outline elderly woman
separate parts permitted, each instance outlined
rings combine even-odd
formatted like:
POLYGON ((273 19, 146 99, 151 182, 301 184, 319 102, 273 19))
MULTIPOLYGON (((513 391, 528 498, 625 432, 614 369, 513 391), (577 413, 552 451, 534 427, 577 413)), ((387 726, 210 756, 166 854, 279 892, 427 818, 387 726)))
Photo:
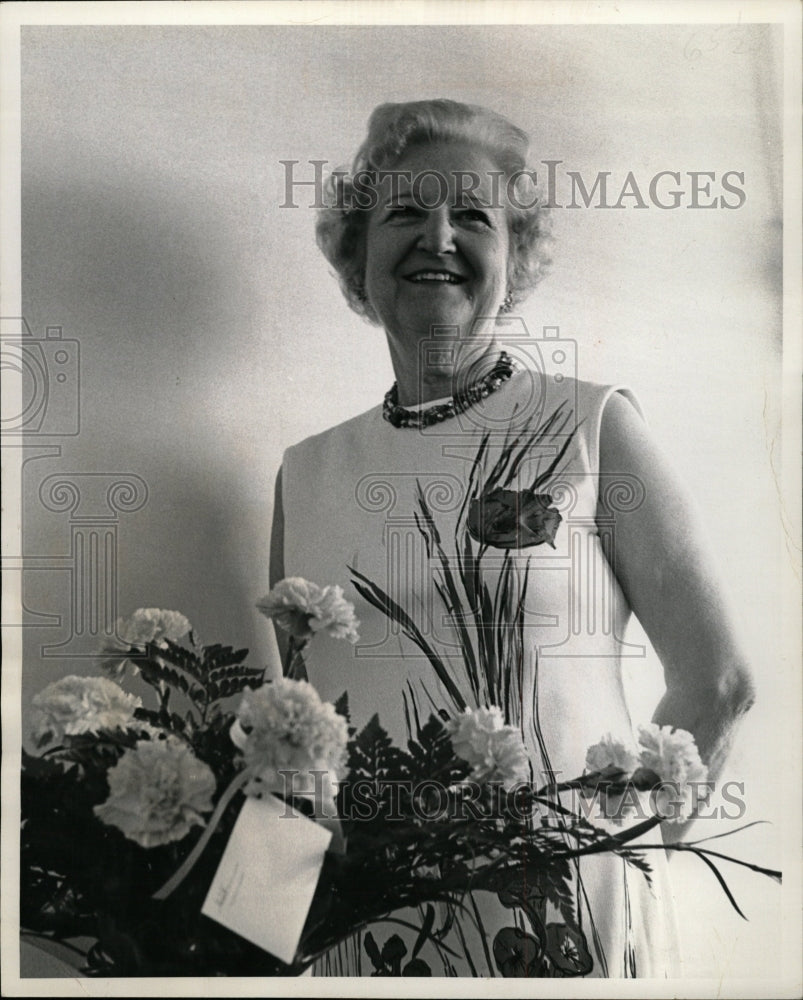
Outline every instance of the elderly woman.
MULTIPOLYGON (((352 719, 359 725, 376 713, 394 738, 405 741, 411 720, 441 706, 452 712, 454 684, 470 706, 477 701, 450 619, 433 582, 434 568, 415 518, 419 494, 426 497, 443 540, 455 532, 482 441, 481 476, 488 476, 501 455, 513 456, 516 474, 507 478, 508 495, 528 496, 545 515, 534 521, 517 508, 508 510, 508 538, 499 545, 514 559, 520 583, 527 576, 526 621, 527 650, 504 710, 521 729, 535 772, 575 776, 584 770, 586 749, 607 732, 625 748, 633 744, 633 722, 627 710, 620 671, 627 620, 636 613, 665 668, 666 689, 652 721, 692 732, 713 779, 727 752, 735 722, 751 703, 752 687, 692 503, 653 442, 630 390, 544 373, 537 341, 522 335, 509 314, 534 289, 545 265, 545 220, 526 173, 528 137, 493 111, 444 100, 378 106, 350 173, 331 178, 329 206, 319 214, 318 243, 336 270, 349 306, 385 331, 396 380, 384 399, 363 414, 287 449, 277 486, 271 577, 295 576, 343 585, 363 625, 355 647, 322 637, 312 646, 308 677, 327 699, 348 691, 352 719), (451 684, 444 684, 420 650, 354 590, 350 568, 376 582, 413 616, 453 669, 451 684)), ((656 852, 652 885, 609 855, 583 862, 574 903, 596 976, 670 976, 679 972, 665 856, 656 852)), ((434 975, 495 975, 503 973, 493 934, 516 919, 497 899, 482 902, 485 942, 461 931, 451 953, 432 957, 434 975)), ((319 971, 330 974, 359 974, 359 961, 342 957, 319 971)))

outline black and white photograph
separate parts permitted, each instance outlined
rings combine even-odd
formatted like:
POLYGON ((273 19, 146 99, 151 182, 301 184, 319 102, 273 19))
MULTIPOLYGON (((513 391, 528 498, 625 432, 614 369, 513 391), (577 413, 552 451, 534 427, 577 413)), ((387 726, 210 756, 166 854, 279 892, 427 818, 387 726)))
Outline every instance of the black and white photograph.
POLYGON ((793 2, 468 3, 206 2, 3 4, 2 49, 2 459, 3 537, 2 975, 4 996, 322 996, 799 997, 801 965, 801 6, 793 2))

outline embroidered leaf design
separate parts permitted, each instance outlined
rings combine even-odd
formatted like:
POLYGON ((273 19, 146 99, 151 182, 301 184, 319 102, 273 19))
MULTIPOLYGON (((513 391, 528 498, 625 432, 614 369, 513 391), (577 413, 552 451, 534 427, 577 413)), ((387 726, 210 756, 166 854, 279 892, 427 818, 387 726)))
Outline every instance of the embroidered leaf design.
MULTIPOLYGON (((464 608, 459 588, 448 557, 443 546, 434 518, 426 501, 421 485, 417 482, 417 500, 420 513, 415 512, 417 526, 427 545, 428 557, 435 550, 439 564, 439 576, 435 578, 435 585, 450 616, 451 622, 459 636, 467 673, 471 685, 477 676, 477 666, 472 639, 466 623, 472 620, 470 602, 468 608, 464 608)), ((479 692, 475 689, 474 694, 476 699, 479 692)))
POLYGON ((575 924, 575 903, 572 885, 573 874, 569 862, 564 859, 555 859, 555 863, 550 865, 549 877, 545 881, 544 889, 547 898, 559 911, 564 921, 568 924, 575 924))
POLYGON ((432 973, 429 965, 423 960, 416 958, 407 963, 403 970, 402 975, 406 977, 431 977, 432 973))
MULTIPOLYGON (((435 916, 435 911, 432 904, 428 904, 426 910, 424 921, 422 925, 413 948, 412 955, 414 961, 421 949, 431 935, 434 924, 435 916)), ((420 975, 420 972, 409 972, 405 971, 405 975, 420 975)), ((407 970, 415 963, 410 961, 407 966, 407 970)), ((425 972, 424 975, 431 975, 431 972, 425 972)), ((427 968, 426 963, 420 963, 427 968)))
POLYGON ((543 973, 541 960, 544 950, 544 944, 533 935, 526 932, 517 927, 504 927, 496 934, 493 944, 493 956, 499 970, 505 978, 531 978, 538 977, 543 973))
POLYGON ((365 949, 376 971, 381 971, 383 968, 383 961, 378 947, 372 933, 369 930, 365 935, 363 940, 365 949))
POLYGON ((393 622, 398 623, 406 634, 428 658, 442 684, 452 699, 458 711, 462 711, 466 706, 465 699, 456 685, 446 664, 430 645, 408 614, 380 588, 366 577, 350 567, 350 572, 357 578, 352 581, 356 589, 366 601, 382 612, 393 622))
POLYGON ((546 947, 549 958, 556 969, 565 977, 574 977, 587 975, 593 969, 593 961, 589 952, 585 936, 579 928, 560 923, 549 923, 546 929, 547 940, 546 947))
POLYGON ((407 948, 400 936, 394 933, 386 942, 382 949, 381 956, 384 965, 390 970, 388 975, 395 976, 401 976, 401 961, 407 953, 407 948))

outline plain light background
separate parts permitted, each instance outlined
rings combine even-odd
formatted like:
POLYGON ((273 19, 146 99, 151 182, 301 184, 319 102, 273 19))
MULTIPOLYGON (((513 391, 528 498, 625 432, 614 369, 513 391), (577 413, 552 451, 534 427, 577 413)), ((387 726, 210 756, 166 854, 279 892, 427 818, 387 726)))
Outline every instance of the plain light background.
MULTIPOLYGON (((520 312, 531 334, 559 325, 562 337, 576 341, 580 378, 627 383, 637 392, 658 439, 696 495, 734 602, 756 672, 760 699, 741 734, 727 773, 746 784, 747 819, 771 818, 776 824, 719 843, 729 851, 773 867, 780 841, 784 717, 780 568, 787 555, 778 487, 781 380, 781 29, 764 26, 623 26, 584 27, 23 27, 22 32, 22 312, 36 337, 55 324, 81 347, 81 434, 63 441, 59 457, 28 451, 24 482, 25 553, 30 556, 69 552, 69 523, 40 504, 38 486, 51 472, 129 472, 148 483, 148 504, 120 520, 117 596, 120 615, 144 605, 182 610, 206 640, 250 647, 252 663, 276 663, 269 626, 253 608, 267 589, 273 482, 285 446, 375 405, 393 379, 382 332, 350 314, 314 241, 314 214, 302 189, 297 210, 284 208, 284 159, 345 164, 363 138, 367 116, 380 102, 443 96, 490 106, 526 129, 533 138, 533 160, 563 160, 557 171, 578 170, 589 184, 604 169, 616 194, 631 170, 646 197, 651 176, 662 170, 681 171, 685 200, 679 209, 556 209, 552 272, 520 312), (721 174, 742 171, 747 200, 740 209, 688 209, 691 171, 721 174)), ((776 885, 736 872, 732 882, 751 922, 733 916, 708 870, 680 856, 674 860, 688 976, 768 976, 774 948, 786 950, 776 885)), ((46 683, 64 674, 96 672, 94 661, 43 656, 40 649, 69 636, 70 574, 43 569, 25 575, 26 613, 56 615, 51 626, 27 628, 22 705, 46 683)), ((660 691, 659 667, 650 656, 626 667, 635 719, 648 718, 660 691)))

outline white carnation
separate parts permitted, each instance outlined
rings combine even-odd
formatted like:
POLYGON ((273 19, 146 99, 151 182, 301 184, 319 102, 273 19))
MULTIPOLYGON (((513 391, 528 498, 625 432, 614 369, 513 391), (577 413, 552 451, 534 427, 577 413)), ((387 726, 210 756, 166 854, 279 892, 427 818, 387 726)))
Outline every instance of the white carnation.
POLYGON ((659 780, 659 785, 651 795, 656 811, 670 821, 679 822, 689 818, 708 776, 708 769, 702 762, 693 736, 685 730, 651 724, 639 726, 638 733, 640 748, 639 762, 642 767, 653 772, 659 780))
POLYGON ((117 637, 129 646, 143 647, 149 642, 158 642, 165 639, 176 641, 189 633, 193 629, 187 618, 180 612, 155 608, 140 608, 127 618, 118 620, 116 631, 117 637))
POLYGON ((112 730, 138 724, 134 722, 134 711, 142 705, 141 699, 124 691, 119 685, 104 677, 82 677, 71 675, 50 684, 33 698, 32 735, 39 745, 54 741, 59 742, 66 736, 98 731, 103 729, 112 730))
POLYGON ((360 623, 355 617, 353 604, 344 598, 342 588, 336 584, 324 587, 320 600, 314 608, 314 614, 309 623, 311 629, 315 632, 323 630, 335 638, 344 638, 354 645, 358 641, 359 635, 357 630, 360 623))
POLYGON ((279 678, 255 690, 249 689, 244 694, 232 732, 232 738, 241 751, 255 779, 247 790, 257 794, 261 787, 284 789, 287 778, 287 790, 302 793, 314 791, 314 771, 324 772, 322 777, 325 796, 331 797, 345 765, 348 728, 345 718, 338 714, 331 703, 322 702, 315 688, 306 681, 279 678), (294 772, 291 790, 288 777, 280 772, 294 772))
POLYGON ((309 639, 315 632, 324 631, 335 638, 344 638, 353 643, 357 643, 359 622, 355 617, 353 604, 344 598, 342 588, 336 585, 323 587, 299 577, 289 577, 278 582, 269 593, 257 605, 259 610, 283 629, 298 639, 309 639))
POLYGON ((585 768, 587 772, 595 773, 604 771, 608 768, 613 768, 629 775, 635 770, 639 762, 639 758, 630 745, 608 733, 598 742, 587 749, 585 768))
POLYGON ((471 778, 476 781, 501 783, 508 790, 529 780, 528 759, 520 731, 513 726, 505 725, 501 711, 496 705, 489 708, 467 709, 459 716, 447 724, 455 754, 472 766, 471 778))
POLYGON ((178 641, 192 632, 192 626, 188 619, 180 612, 155 608, 140 608, 127 618, 118 618, 115 628, 116 641, 101 651, 104 669, 116 676, 121 675, 130 664, 137 673, 136 663, 120 653, 128 652, 131 648, 144 652, 147 643, 163 644, 165 640, 178 641))
POLYGON ((135 748, 126 750, 107 776, 110 793, 107 801, 95 807, 94 811, 101 821, 117 828, 128 838, 148 848, 184 839, 194 825, 204 825, 202 813, 211 811, 216 782, 211 769, 195 757, 190 748, 175 736, 162 741, 140 741, 135 748))
MULTIPOLYGON (((586 754, 585 769, 587 774, 597 774, 611 771, 623 773, 625 780, 629 780, 639 764, 639 759, 631 744, 606 733, 599 742, 589 747, 586 754)), ((589 778, 589 783, 582 788, 582 794, 593 798, 600 794, 599 807, 601 811, 597 819, 609 819, 619 826, 627 818, 638 815, 638 793, 632 785, 618 790, 608 787, 601 789, 593 787, 589 778)), ((611 774, 610 778, 616 778, 616 774, 611 774)))

